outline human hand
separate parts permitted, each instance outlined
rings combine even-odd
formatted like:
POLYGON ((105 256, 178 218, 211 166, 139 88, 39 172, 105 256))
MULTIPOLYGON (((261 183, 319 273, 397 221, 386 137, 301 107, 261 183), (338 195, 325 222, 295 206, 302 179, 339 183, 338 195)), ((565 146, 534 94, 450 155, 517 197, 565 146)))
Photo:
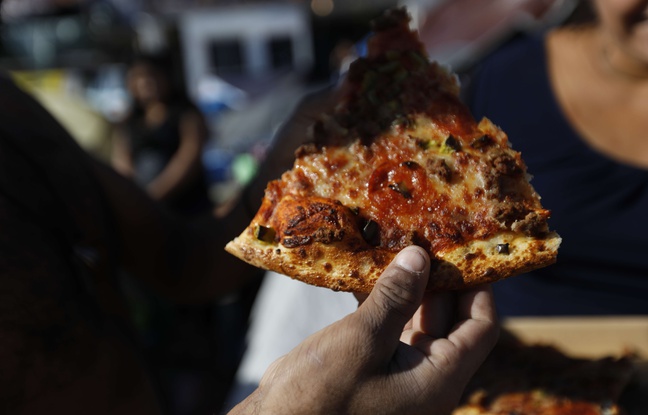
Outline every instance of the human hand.
POLYGON ((401 252, 381 276, 372 292, 357 311, 308 338, 287 355, 276 361, 265 374, 257 390, 233 410, 232 414, 250 413, 272 414, 448 414, 455 407, 466 384, 494 345, 498 331, 492 296, 489 288, 481 287, 454 293, 425 293, 430 267, 428 256, 420 247, 408 247, 401 252))

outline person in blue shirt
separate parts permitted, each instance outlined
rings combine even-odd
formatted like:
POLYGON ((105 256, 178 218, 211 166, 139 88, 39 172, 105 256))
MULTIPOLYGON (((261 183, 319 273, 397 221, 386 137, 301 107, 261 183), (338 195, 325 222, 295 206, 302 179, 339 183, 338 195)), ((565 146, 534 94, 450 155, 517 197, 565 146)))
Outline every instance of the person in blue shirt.
POLYGON ((476 117, 486 116, 506 131, 514 148, 521 152, 544 206, 552 211, 551 225, 563 238, 556 265, 494 284, 498 312, 503 316, 526 315, 561 315, 648 314, 648 222, 645 218, 648 207, 648 2, 637 0, 596 0, 581 2, 578 15, 590 17, 533 35, 518 36, 483 60, 469 79, 466 90, 466 99, 476 117))

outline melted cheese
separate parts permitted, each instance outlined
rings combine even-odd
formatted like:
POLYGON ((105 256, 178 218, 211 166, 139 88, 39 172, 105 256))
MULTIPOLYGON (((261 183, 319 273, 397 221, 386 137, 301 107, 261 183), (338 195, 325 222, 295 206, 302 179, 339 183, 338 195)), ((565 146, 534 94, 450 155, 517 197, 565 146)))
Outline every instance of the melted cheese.
MULTIPOLYGON (((420 115, 410 128, 394 127, 367 146, 358 138, 346 146, 323 147, 317 152, 305 155, 297 160, 293 169, 283 175, 284 193, 307 197, 312 196, 336 200, 358 214, 362 221, 374 221, 380 225, 381 246, 396 249, 415 243, 438 252, 475 239, 485 239, 505 229, 505 225, 494 217, 493 210, 504 201, 498 200, 499 195, 488 190, 489 182, 500 178, 489 161, 501 153, 516 163, 521 163, 519 156, 509 148, 505 135, 489 122, 483 121, 468 135, 453 138, 458 141, 452 149, 446 142, 450 134, 435 121, 420 115), (469 143, 485 135, 491 137, 486 149, 473 149, 469 143)), ((523 174, 515 179, 516 192, 528 195, 533 193, 523 174)), ((540 208, 538 203, 528 208, 540 208)))

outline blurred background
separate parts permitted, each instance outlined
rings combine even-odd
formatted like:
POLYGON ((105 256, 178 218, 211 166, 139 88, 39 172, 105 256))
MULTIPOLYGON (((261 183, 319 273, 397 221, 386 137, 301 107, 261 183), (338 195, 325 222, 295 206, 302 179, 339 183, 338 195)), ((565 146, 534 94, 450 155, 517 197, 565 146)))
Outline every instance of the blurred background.
MULTIPOLYGON (((322 0, 5 0, 0 37, 0 69, 9 72, 21 86, 34 95, 69 131, 86 150, 109 163, 113 149, 113 129, 127 118, 134 104, 128 85, 128 70, 135 57, 142 55, 165 55, 174 88, 183 90, 204 118, 207 128, 207 139, 201 155, 210 200, 216 208, 227 203, 252 178, 275 132, 305 94, 336 82, 353 58, 362 54, 363 39, 369 34, 370 21, 389 7, 406 5, 431 57, 461 72, 517 31, 539 29, 562 19, 573 10, 575 1, 561 0, 322 0)), ((174 414, 217 413, 243 352, 247 313, 254 294, 236 296, 206 307, 177 309, 143 293, 139 287, 129 287, 134 319, 144 344, 154 359, 166 397, 174 414)))
POLYGON ((132 103, 126 84, 127 69, 134 57, 143 54, 168 55, 174 82, 186 91, 209 122, 209 138, 203 159, 211 187, 211 196, 216 203, 227 200, 237 188, 254 174, 254 168, 275 131, 299 99, 308 91, 333 82, 352 58, 362 52, 359 43, 369 30, 369 22, 386 8, 401 5, 407 6, 432 58, 458 68, 480 57, 515 29, 558 19, 569 10, 572 0, 496 0, 485 3, 478 0, 447 1, 443 0, 286 0, 282 1, 216 0, 6 0, 0 42, 0 68, 12 72, 21 84, 32 92, 63 123, 85 148, 102 158, 109 158, 111 126, 125 117, 132 103))

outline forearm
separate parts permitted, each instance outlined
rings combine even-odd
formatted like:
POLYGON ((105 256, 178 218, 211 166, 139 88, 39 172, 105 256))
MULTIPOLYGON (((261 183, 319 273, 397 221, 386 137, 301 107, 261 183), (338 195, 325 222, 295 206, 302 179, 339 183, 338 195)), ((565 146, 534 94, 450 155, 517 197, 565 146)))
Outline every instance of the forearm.
POLYGON ((172 196, 180 190, 186 187, 199 176, 200 172, 201 164, 199 155, 190 159, 185 160, 176 155, 170 161, 160 173, 147 187, 148 194, 155 200, 165 200, 172 196))
POLYGON ((126 177, 130 178, 134 177, 135 170, 132 159, 132 154, 127 143, 127 140, 123 132, 118 128, 113 135, 112 140, 111 165, 117 172, 126 177))
POLYGON ((165 200, 174 196, 177 192, 190 185, 199 175, 202 168, 202 162, 201 158, 204 144, 207 139, 207 130, 203 119, 197 112, 189 111, 182 116, 179 128, 179 147, 164 168, 152 182, 147 186, 147 190, 150 196, 156 200, 165 200))

